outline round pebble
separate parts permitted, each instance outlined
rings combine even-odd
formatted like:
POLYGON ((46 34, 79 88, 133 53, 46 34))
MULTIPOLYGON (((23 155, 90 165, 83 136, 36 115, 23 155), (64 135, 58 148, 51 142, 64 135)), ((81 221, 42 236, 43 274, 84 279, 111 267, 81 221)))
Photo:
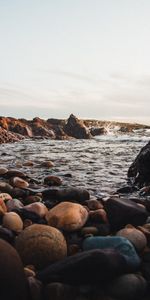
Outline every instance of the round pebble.
POLYGON ((137 251, 141 251, 146 247, 147 243, 146 237, 145 237, 144 233, 143 233, 139 230, 133 227, 134 228, 124 228, 117 232, 116 236, 121 236, 127 238, 135 247, 137 251))
POLYGON ((3 226, 4 227, 16 232, 20 232, 23 228, 23 223, 20 217, 17 213, 13 212, 9 212, 4 214, 2 222, 3 226))
POLYGON ((34 265, 36 269, 42 269, 51 263, 58 261, 62 259, 67 256, 67 247, 65 239, 62 233, 57 229, 56 228, 45 225, 44 225, 35 224, 30 226, 23 230, 17 238, 16 241, 16 248, 20 255, 25 266, 29 264, 34 265))

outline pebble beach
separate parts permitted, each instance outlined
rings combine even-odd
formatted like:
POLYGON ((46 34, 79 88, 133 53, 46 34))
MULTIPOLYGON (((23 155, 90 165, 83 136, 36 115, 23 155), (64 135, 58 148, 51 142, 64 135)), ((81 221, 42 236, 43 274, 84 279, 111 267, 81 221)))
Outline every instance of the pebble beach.
MULTIPOLYGON (((149 184, 141 186, 133 183, 133 176, 127 178, 128 170, 140 151, 149 142, 149 130, 140 130, 135 132, 119 134, 113 130, 104 135, 98 136, 89 140, 33 140, 24 139, 17 143, 0 144, 0 246, 1 251, 0 262, 1 268, 0 275, 2 279, 1 284, 0 299, 11 299, 56 300, 138 300, 149 300, 150 262, 150 225, 149 184), (6 289, 6 284, 10 285, 10 289, 6 289)), ((146 160, 149 164, 149 155, 146 160)))

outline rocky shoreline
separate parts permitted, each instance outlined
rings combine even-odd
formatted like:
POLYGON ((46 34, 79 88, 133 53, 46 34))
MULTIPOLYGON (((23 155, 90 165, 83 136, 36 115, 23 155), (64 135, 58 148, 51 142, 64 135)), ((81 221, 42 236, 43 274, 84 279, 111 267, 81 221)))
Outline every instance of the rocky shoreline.
POLYGON ((68 120, 54 119, 43 120, 37 117, 32 120, 18 119, 13 118, 9 117, 0 117, 0 143, 4 143, 18 141, 24 138, 37 138, 52 139, 65 140, 74 138, 79 139, 89 139, 97 135, 106 134, 109 128, 113 128, 117 126, 120 133, 131 132, 134 130, 150 128, 150 126, 138 124, 133 124, 127 123, 106 121, 90 120, 80 120, 72 114, 71 114, 68 120))
MULTIPOLYGON (((40 182, 35 178, 18 169, 6 165, 0 166, 0 267, 0 276, 1 280, 0 299, 11 299, 50 300, 82 300, 148 300, 150 291, 150 171, 150 142, 140 152, 128 170, 128 185, 119 189, 115 194, 106 199, 94 197, 86 188, 63 187, 61 178, 53 175, 54 162, 48 161, 43 161, 40 166, 42 174, 43 168, 47 170, 47 174, 40 182), (139 197, 133 197, 132 193, 136 189, 139 197)), ((26 161, 23 165, 32 171, 33 161, 26 161)))

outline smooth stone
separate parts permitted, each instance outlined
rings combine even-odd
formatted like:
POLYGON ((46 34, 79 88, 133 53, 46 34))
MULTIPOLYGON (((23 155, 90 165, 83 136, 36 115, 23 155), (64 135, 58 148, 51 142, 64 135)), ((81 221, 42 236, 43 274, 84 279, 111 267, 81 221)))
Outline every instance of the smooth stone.
POLYGON ((116 236, 121 236, 127 238, 135 247, 138 252, 140 252, 146 247, 147 243, 147 241, 145 235, 139 230, 135 228, 124 228, 117 232, 116 236))
POLYGON ((15 237, 14 233, 10 230, 6 228, 3 228, 1 225, 0 228, 0 239, 2 239, 11 244, 14 244, 15 237))
POLYGON ((48 212, 48 210, 46 206, 42 203, 38 202, 34 202, 36 203, 32 203, 28 205, 24 206, 24 209, 29 210, 27 211, 35 212, 39 217, 44 218, 48 212))
POLYGON ((20 300, 26 300, 30 299, 27 283, 23 268, 22 263, 18 254, 16 250, 9 244, 3 240, 0 240, 0 299, 3 300, 11 299, 20 300))
POLYGON ((25 219, 23 222, 23 227, 24 229, 29 226, 30 226, 34 223, 29 219, 25 219))
POLYGON ((32 297, 28 300, 32 299, 30 300, 43 300, 42 293, 43 295, 43 287, 41 282, 34 277, 32 276, 30 276, 27 278, 30 291, 30 295, 32 297))
POLYGON ((36 212, 29 211, 23 208, 14 210, 21 218, 23 221, 27 219, 31 220, 33 223, 42 223, 42 225, 44 220, 44 224, 46 224, 46 220, 42 218, 38 217, 40 216, 35 213, 36 212))
POLYGON ((41 163, 41 167, 51 168, 54 167, 54 163, 51 161, 45 161, 41 163))
POLYGON ((109 236, 103 237, 97 236, 95 237, 88 237, 83 240, 83 244, 82 245, 83 251, 91 250, 96 249, 107 249, 112 248, 120 252, 124 257, 127 263, 128 267, 131 271, 134 271, 138 269, 140 265, 140 259, 137 253, 136 252, 134 247, 129 240, 124 237, 116 236, 109 236))
POLYGON ((7 208, 3 199, 0 198, 0 215, 2 216, 7 212, 7 208))
POLYGON ((43 199, 41 197, 36 195, 34 196, 31 195, 29 196, 24 200, 25 204, 30 204, 35 202, 39 202, 43 199))
POLYGON ((89 216, 91 220, 95 223, 106 223, 107 225, 108 221, 107 214, 105 210, 103 209, 97 209, 99 210, 90 211, 89 216))
POLYGON ((1 167, 0 170, 0 176, 3 175, 5 175, 8 171, 8 169, 4 167, 1 167))
POLYGON ((88 213, 86 209, 81 205, 76 203, 65 202, 61 202, 50 210, 48 212, 46 216, 46 219, 49 225, 53 226, 60 229, 67 231, 74 231, 79 229, 84 226, 88 218, 88 213))
POLYGON ((48 265, 64 258, 67 254, 67 247, 65 239, 63 235, 58 229, 45 225, 34 224, 24 229, 17 238, 16 241, 16 248, 20 255, 25 266, 26 265, 31 264, 35 266, 35 268, 40 269, 42 269, 48 265))
POLYGON ((4 193, 8 193, 9 194, 10 192, 10 195, 13 189, 13 187, 9 184, 5 182, 0 182, 0 190, 3 194, 4 191, 4 193))
POLYGON ((81 230, 81 235, 85 236, 85 235, 89 234, 98 235, 99 231, 98 231, 97 227, 92 226, 94 227, 90 226, 88 227, 83 227, 81 230))
POLYGON ((80 251, 81 250, 79 246, 80 245, 74 244, 70 244, 72 245, 68 245, 68 255, 74 255, 80 251))
POLYGON ((27 267, 25 267, 24 270, 26 277, 35 277, 36 275, 36 273, 34 271, 27 267))
POLYGON ((7 211, 9 212, 15 209, 21 208, 25 206, 23 204, 20 200, 16 199, 11 199, 13 200, 8 200, 6 203, 7 211))
POLYGON ((34 164, 34 162, 32 161, 25 161, 23 164, 23 166, 32 167, 34 164))
POLYGON ((3 201, 13 200, 12 199, 12 198, 10 194, 6 193, 0 193, 0 198, 4 200, 3 201))
POLYGON ((11 194, 13 198, 23 198, 23 199, 27 197, 29 193, 27 190, 24 190, 21 188, 14 187, 12 190, 11 194))
POLYGON ((94 284, 107 281, 125 273, 127 270, 127 265, 124 256, 120 254, 117 250, 111 249, 100 250, 99 248, 95 250, 85 251, 65 258, 61 261, 53 264, 49 266, 40 272, 37 272, 36 277, 45 284, 53 282, 60 282, 74 285, 87 284, 94 284))
POLYGON ((135 226, 144 225, 148 216, 148 213, 145 208, 140 206, 136 203, 128 199, 115 197, 110 197, 104 204, 105 209, 108 217, 109 222, 111 226, 112 230, 119 230, 126 226, 127 224, 131 224, 135 226))
POLYGON ((29 185, 29 183, 21 178, 17 177, 13 177, 11 180, 11 182, 14 187, 21 188, 27 188, 29 185))
POLYGON ((6 175, 7 178, 16 177, 22 178, 26 178, 26 175, 22 172, 16 169, 11 169, 10 171, 9 169, 6 175))
POLYGON ((102 203, 99 203, 101 202, 95 199, 89 199, 91 200, 86 200, 84 204, 91 210, 96 210, 104 208, 103 207, 102 203))
POLYGON ((127 274, 123 275, 114 280, 111 284, 107 286, 107 292, 112 296, 120 300, 141 300, 142 298, 145 294, 147 289, 147 285, 146 281, 141 275, 135 274, 127 274))
POLYGON ((48 176, 44 178, 44 184, 51 186, 60 186, 62 183, 62 181, 60 177, 54 176, 48 175, 50 176, 48 176))
POLYGON ((8 212, 4 214, 2 222, 4 228, 5 228, 9 229, 18 233, 19 232, 23 229, 23 224, 22 220, 18 214, 14 212, 8 212))
POLYGON ((55 283, 51 283, 46 286, 44 292, 45 298, 43 299, 47 300, 51 299, 56 300, 70 300, 68 299, 72 300, 76 300, 76 296, 78 295, 78 292, 76 288, 69 285, 64 284, 57 282, 55 283))
POLYGON ((44 200, 56 200, 60 202, 63 201, 75 201, 82 204, 83 203, 90 198, 90 194, 89 193, 86 189, 78 188, 66 188, 64 189, 46 189, 42 192, 44 200))

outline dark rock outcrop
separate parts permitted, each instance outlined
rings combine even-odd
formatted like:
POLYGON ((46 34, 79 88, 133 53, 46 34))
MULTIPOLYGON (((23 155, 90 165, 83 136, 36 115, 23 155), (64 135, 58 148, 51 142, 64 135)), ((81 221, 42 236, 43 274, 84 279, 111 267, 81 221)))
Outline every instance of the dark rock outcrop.
POLYGON ((128 177, 134 179, 134 184, 138 185, 140 188, 146 185, 150 185, 150 141, 147 145, 142 148, 140 152, 137 156, 134 161, 129 168, 128 173, 128 177))
POLYGON ((72 114, 71 114, 67 122, 67 123, 64 128, 65 133, 70 136, 74 137, 78 139, 87 139, 91 138, 91 135, 89 129, 85 126, 83 121, 78 119, 79 118, 77 118, 72 114))
POLYGON ((91 135, 94 136, 105 134, 107 132, 105 128, 106 127, 96 127, 98 128, 92 127, 90 130, 91 135))

